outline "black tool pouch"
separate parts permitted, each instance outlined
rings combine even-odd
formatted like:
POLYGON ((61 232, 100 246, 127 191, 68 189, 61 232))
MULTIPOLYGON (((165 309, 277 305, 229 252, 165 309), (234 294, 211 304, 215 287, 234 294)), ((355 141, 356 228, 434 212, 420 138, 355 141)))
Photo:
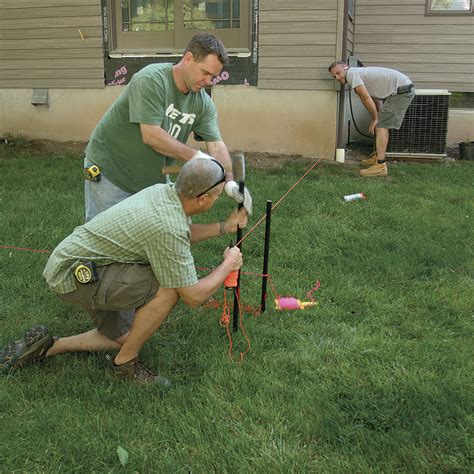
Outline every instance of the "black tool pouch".
POLYGON ((397 94, 403 94, 411 92, 414 86, 413 84, 409 84, 407 85, 401 86, 397 88, 397 94))

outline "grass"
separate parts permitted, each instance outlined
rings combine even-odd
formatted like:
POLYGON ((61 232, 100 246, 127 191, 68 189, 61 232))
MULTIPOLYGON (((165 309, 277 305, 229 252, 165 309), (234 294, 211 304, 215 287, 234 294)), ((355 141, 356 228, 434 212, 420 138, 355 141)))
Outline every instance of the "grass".
MULTIPOLYGON (((181 304, 143 349, 142 360, 174 381, 168 392, 155 387, 140 388, 111 378, 105 371, 105 354, 67 354, 1 378, 0 413, 3 435, 0 439, 0 460, 3 472, 473 472, 473 365, 472 348, 474 293, 472 162, 451 162, 439 164, 391 164, 389 179, 363 180, 357 176, 355 166, 320 163, 273 213, 270 271, 277 294, 303 299, 318 279, 317 307, 297 312, 276 312, 270 298, 267 312, 260 316, 244 315, 244 323, 253 347, 242 365, 233 363, 227 358, 228 340, 218 322, 221 311, 202 308, 192 311, 181 304), (365 191, 369 199, 345 204, 342 195, 365 191), (130 455, 124 467, 116 451, 120 445, 130 455)), ((0 245, 50 250, 83 221, 82 156, 60 152, 45 155, 20 144, 16 146, 0 145, 0 171, 4 179, 0 190, 2 231, 0 245)), ((48 254, 0 248, 1 304, 0 315, 0 346, 33 324, 46 323, 58 336, 78 333, 90 328, 87 316, 53 297, 41 276, 48 254)), ((310 163, 298 161, 277 169, 263 170, 249 166, 247 174, 255 205, 254 221, 263 214, 267 198, 275 202, 306 170, 310 163)), ((261 273, 264 224, 243 241, 245 271, 261 273)), ((194 251, 197 266, 217 266, 228 239, 222 238, 197 245, 194 251)), ((245 304, 259 304, 259 278, 243 276, 242 299, 245 304)), ((200 218, 201 222, 223 218, 231 206, 228 199, 222 197, 211 215, 200 218)), ((235 355, 246 346, 241 332, 234 335, 235 355)))

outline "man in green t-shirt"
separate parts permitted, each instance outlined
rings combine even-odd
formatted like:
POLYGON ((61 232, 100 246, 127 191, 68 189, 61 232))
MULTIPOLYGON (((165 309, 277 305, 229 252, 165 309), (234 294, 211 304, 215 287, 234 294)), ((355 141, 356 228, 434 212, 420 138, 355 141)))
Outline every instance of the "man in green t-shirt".
MULTIPOLYGON (((240 203, 244 198, 239 192, 237 183, 233 181, 230 156, 220 134, 215 106, 204 88, 210 86, 213 78, 218 75, 228 60, 226 49, 219 39, 209 34, 198 34, 189 42, 181 59, 177 64, 162 63, 148 65, 135 74, 122 93, 105 114, 92 133, 86 151, 85 164, 86 175, 85 191, 86 221, 125 198, 151 185, 166 182, 161 169, 175 160, 186 162, 201 152, 185 144, 192 131, 204 140, 209 154, 221 162, 227 171, 226 193, 240 203)), ((247 210, 251 211, 251 196, 246 190, 244 204, 247 210)))
POLYGON ((206 301, 220 288, 228 274, 242 267, 242 256, 238 247, 226 248, 222 263, 204 278, 198 280, 190 248, 191 244, 213 237, 223 235, 247 224, 247 213, 244 209, 232 212, 224 222, 211 224, 189 224, 189 217, 206 212, 212 207, 224 188, 226 173, 219 161, 213 159, 193 158, 182 167, 175 184, 158 184, 147 188, 101 213, 89 222, 76 228, 73 233, 59 244, 50 256, 44 271, 45 278, 52 291, 61 299, 77 306, 89 313, 96 328, 82 334, 59 338, 53 337, 45 326, 37 326, 27 331, 23 337, 0 350, 0 371, 20 368, 30 363, 65 352, 119 350, 110 367, 113 374, 144 384, 153 383, 169 385, 169 381, 153 373, 138 361, 138 354, 142 346, 158 329, 180 298, 186 305, 194 308, 206 301))

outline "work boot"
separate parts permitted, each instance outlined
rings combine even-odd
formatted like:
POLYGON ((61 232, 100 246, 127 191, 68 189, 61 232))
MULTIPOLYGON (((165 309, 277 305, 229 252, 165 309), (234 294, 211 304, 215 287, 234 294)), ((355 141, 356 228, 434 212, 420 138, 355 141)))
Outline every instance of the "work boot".
POLYGON ((109 366, 114 375, 118 376, 118 377, 131 380, 141 385, 158 384, 167 387, 171 385, 170 381, 164 377, 155 374, 139 362, 137 357, 121 365, 116 365, 112 360, 109 366))
POLYGON ((367 166, 371 166, 377 164, 377 155, 376 151, 375 151, 371 153, 369 158, 365 159, 362 159, 360 162, 361 165, 367 166))
POLYGON ((22 338, 9 344, 0 351, 0 371, 6 371, 20 368, 28 364, 39 361, 45 358, 47 351, 51 348, 54 343, 55 339, 49 332, 48 328, 44 326, 35 326, 25 332, 22 338))
POLYGON ((365 177, 386 177, 388 174, 387 166, 385 162, 383 163, 378 163, 366 169, 360 170, 359 175, 365 177))

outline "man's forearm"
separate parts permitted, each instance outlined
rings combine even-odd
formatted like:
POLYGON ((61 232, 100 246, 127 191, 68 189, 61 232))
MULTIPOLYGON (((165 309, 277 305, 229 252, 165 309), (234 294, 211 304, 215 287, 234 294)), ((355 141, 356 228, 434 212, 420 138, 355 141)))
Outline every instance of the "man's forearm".
POLYGON ((178 292, 181 298, 186 305, 192 307, 196 307, 209 299, 220 287, 230 272, 227 265, 223 262, 207 276, 201 279, 194 285, 190 287, 178 289, 178 292))
POLYGON ((223 235, 227 232, 226 224, 224 220, 223 222, 208 224, 190 224, 191 239, 191 243, 195 243, 211 238, 223 235))
POLYGON ((378 120, 378 113, 376 105, 372 98, 369 96, 361 96, 361 101, 372 117, 373 120, 378 120))
POLYGON ((216 159, 223 165, 226 170, 227 180, 233 180, 232 161, 230 155, 224 142, 222 140, 217 142, 206 142, 206 147, 209 154, 216 159))
POLYGON ((159 154, 185 162, 190 160, 196 152, 196 150, 180 142, 163 130, 160 126, 154 125, 149 125, 141 124, 140 126, 143 142, 149 146, 159 154))

